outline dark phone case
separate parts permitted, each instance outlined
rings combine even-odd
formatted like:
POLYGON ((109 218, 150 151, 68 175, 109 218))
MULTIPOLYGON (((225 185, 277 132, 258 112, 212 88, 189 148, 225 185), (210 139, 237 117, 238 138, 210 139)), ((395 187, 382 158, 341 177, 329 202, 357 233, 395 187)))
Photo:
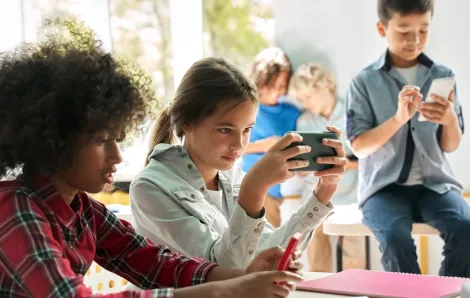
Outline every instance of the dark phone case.
POLYGON ((303 141, 291 143, 286 149, 294 146, 303 145, 307 145, 311 147, 311 151, 310 152, 298 155, 289 160, 308 160, 310 163, 308 167, 300 168, 296 169, 292 169, 292 171, 321 171, 333 167, 333 165, 327 164, 320 164, 316 162, 317 157, 337 156, 335 149, 322 144, 322 139, 338 139, 338 135, 333 132, 292 132, 298 134, 303 137, 303 141))

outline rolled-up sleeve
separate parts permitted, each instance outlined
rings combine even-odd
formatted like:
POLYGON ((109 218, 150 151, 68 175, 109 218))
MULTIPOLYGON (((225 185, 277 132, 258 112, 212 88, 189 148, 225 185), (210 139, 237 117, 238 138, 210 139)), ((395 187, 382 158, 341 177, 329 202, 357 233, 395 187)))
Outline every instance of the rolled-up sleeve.
POLYGON ((361 75, 357 75, 351 82, 348 89, 346 97, 346 126, 348 139, 351 141, 365 131, 372 129, 374 126, 374 116, 367 91, 361 75))
MULTIPOLYGON (((454 109, 458 118, 459 124, 462 134, 464 133, 465 127, 464 122, 463 113, 458 91, 457 84, 454 88, 454 109)), ((450 74, 451 77, 455 76, 455 75, 452 70, 450 74)))

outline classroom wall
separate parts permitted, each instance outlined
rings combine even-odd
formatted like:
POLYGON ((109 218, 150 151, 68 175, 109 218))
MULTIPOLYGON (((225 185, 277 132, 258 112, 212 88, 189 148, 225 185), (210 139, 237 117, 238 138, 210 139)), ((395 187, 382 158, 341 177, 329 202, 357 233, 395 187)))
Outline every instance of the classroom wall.
MULTIPOLYGON (((273 0, 273 8, 275 23, 276 43, 287 52, 295 67, 303 63, 310 62, 321 63, 337 76, 339 95, 344 96, 346 89, 351 78, 364 67, 377 58, 384 52, 386 45, 385 41, 378 36, 375 25, 377 21, 376 12, 376 0, 288 0, 273 0)), ((450 66, 456 73, 460 97, 463 107, 465 118, 470 120, 470 62, 470 42, 467 31, 470 26, 470 19, 467 14, 470 9, 470 0, 436 0, 435 14, 430 32, 431 36, 426 52, 435 60, 450 66)), ((470 191, 470 177, 466 171, 470 164, 470 137, 467 133, 463 138, 461 146, 456 152, 448 155, 454 171, 466 190, 470 191)))
MULTIPOLYGON (((384 40, 380 38, 376 31, 376 1, 370 0, 288 0, 273 0, 273 8, 275 23, 276 43, 287 52, 295 67, 305 62, 314 62, 321 63, 334 73, 338 80, 338 89, 340 96, 344 96, 346 89, 351 78, 360 70, 384 52, 386 45, 384 40)), ((456 74, 458 87, 465 118, 470 120, 470 42, 467 31, 470 26, 470 19, 468 15, 470 8, 470 0, 436 0, 434 17, 430 32, 431 36, 426 51, 433 59, 451 67, 456 74)), ((466 190, 470 192, 470 177, 467 170, 470 166, 470 137, 467 132, 463 138, 460 148, 448 156, 454 171, 466 190)), ((440 255, 443 242, 437 237, 431 237, 429 244, 429 272, 436 275, 442 258, 440 255)), ((379 261, 380 254, 373 247, 372 269, 377 269, 381 268, 379 261)))

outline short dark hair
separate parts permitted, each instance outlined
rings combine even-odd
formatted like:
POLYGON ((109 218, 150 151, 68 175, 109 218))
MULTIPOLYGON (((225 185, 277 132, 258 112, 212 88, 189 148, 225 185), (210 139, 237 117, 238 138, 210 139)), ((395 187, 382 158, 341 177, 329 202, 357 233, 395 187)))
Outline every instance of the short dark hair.
POLYGON ((377 10, 379 18, 385 25, 392 17, 393 13, 397 13, 403 15, 407 15, 413 13, 426 13, 430 11, 433 12, 434 8, 434 0, 377 0, 377 10))
POLYGON ((44 38, 33 44, 24 44, 11 51, 0 53, 0 177, 9 177, 16 176, 22 172, 27 178, 38 175, 46 177, 71 164, 82 136, 91 136, 96 133, 110 129, 120 129, 123 134, 133 132, 147 118, 154 99, 150 78, 130 63, 119 60, 103 49, 101 41, 97 40, 93 31, 80 23, 70 20, 46 20, 43 24, 44 38))

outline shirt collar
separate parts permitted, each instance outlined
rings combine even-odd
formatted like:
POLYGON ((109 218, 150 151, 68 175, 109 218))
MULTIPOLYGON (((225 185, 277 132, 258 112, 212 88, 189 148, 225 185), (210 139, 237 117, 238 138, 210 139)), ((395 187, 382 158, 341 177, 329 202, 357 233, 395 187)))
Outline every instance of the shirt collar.
MULTIPOLYGON (((378 70, 383 69, 389 72, 392 67, 389 50, 387 48, 387 51, 383 54, 381 56, 376 62, 374 65, 374 69, 378 70)), ((423 53, 421 53, 417 58, 418 62, 423 65, 429 69, 434 65, 434 62, 428 56, 423 53)))
POLYGON ((32 184, 41 200, 50 208, 57 217, 65 226, 69 226, 73 224, 74 220, 77 216, 81 216, 83 208, 81 196, 85 193, 79 191, 70 205, 65 202, 62 197, 54 186, 49 179, 41 177, 36 177, 32 179, 32 184))
MULTIPOLYGON (((149 163, 159 163, 165 166, 166 168, 174 173, 196 190, 200 190, 206 186, 201 174, 190 158, 188 153, 182 145, 173 145, 161 143, 155 146, 149 158, 149 163)), ((230 181, 222 174, 233 170, 226 171, 218 171, 219 179, 219 185, 225 193, 225 189, 231 189, 230 181)))

